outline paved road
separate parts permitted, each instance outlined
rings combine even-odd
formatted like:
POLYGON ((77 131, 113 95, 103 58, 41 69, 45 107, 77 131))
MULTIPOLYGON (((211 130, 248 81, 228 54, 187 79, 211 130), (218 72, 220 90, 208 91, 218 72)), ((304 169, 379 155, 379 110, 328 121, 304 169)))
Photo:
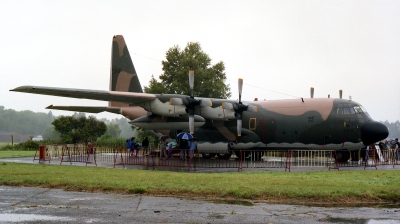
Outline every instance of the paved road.
POLYGON ((0 186, 0 223, 49 223, 144 223, 289 223, 304 224, 316 223, 400 223, 400 208, 331 208, 253 203, 247 202, 247 205, 221 203, 166 197, 151 197, 147 196, 76 192, 69 192, 62 190, 54 189, 0 186))

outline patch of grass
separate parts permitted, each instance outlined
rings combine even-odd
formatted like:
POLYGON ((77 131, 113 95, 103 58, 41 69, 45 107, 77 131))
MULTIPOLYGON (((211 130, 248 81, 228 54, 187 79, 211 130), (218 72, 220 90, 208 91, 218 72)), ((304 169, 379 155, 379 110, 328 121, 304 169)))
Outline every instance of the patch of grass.
POLYGON ((12 158, 27 157, 31 157, 33 158, 35 154, 35 151, 0 151, 0 158, 12 158))
POLYGON ((9 145, 11 145, 11 143, 7 142, 0 142, 0 150, 9 145))
POLYGON ((54 188, 61 188, 74 191, 103 192, 110 192, 130 194, 135 194, 195 197, 207 198, 244 199, 272 201, 276 202, 280 201, 289 202, 293 200, 307 202, 336 203, 387 202, 400 202, 400 170, 348 171, 334 172, 330 171, 308 172, 254 172, 232 173, 191 173, 162 171, 113 169, 100 167, 57 166, 44 164, 31 164, 3 163, 0 167, 0 185, 25 186, 36 186, 54 188))

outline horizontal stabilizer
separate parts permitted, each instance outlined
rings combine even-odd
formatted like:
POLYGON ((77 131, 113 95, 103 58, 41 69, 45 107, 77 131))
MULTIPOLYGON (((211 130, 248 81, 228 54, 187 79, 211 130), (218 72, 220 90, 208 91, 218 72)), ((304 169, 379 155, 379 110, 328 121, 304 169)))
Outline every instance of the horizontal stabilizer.
POLYGON ((133 105, 142 103, 147 102, 156 98, 156 95, 152 94, 142 93, 127 92, 113 91, 95 90, 83 89, 63 88, 53 87, 31 86, 21 86, 14 89, 9 90, 11 91, 38 94, 56 96, 73 98, 97 100, 104 101, 123 102, 128 103, 133 105))
POLYGON ((48 109, 60 110, 69 111, 84 112, 91 113, 95 113, 108 112, 117 114, 121 114, 121 110, 120 108, 106 107, 85 106, 55 106, 51 105, 45 108, 48 109))

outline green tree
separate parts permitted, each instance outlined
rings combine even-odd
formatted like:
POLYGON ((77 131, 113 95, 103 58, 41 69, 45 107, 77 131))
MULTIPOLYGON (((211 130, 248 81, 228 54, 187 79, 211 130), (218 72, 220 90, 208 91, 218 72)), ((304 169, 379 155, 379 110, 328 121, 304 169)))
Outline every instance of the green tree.
POLYGON ((50 124, 49 124, 47 128, 43 131, 42 135, 44 140, 53 140, 57 141, 61 140, 61 138, 59 132, 55 131, 54 126, 50 124))
POLYGON ((104 122, 98 120, 93 116, 89 116, 88 118, 80 116, 79 117, 75 116, 60 116, 52 122, 56 131, 60 133, 62 142, 67 143, 72 143, 85 142, 89 140, 96 141, 98 137, 102 136, 107 130, 107 127, 104 122))
POLYGON ((107 124, 107 134, 112 137, 115 138, 119 138, 121 134, 122 131, 118 124, 119 123, 114 122, 110 122, 112 123, 107 124))
POLYGON ((388 127, 389 133, 388 139, 389 138, 400 138, 400 121, 398 120, 395 122, 390 122, 386 120, 385 122, 380 121, 383 123, 388 127))
POLYGON ((159 76, 160 82, 158 82, 153 75, 148 87, 144 86, 144 91, 148 93, 182 94, 189 95, 190 93, 188 74, 189 70, 194 70, 195 74, 194 85, 194 96, 214 98, 228 98, 231 96, 229 84, 227 86, 224 82, 226 78, 224 62, 220 61, 212 66, 210 57, 202 51, 200 44, 196 42, 189 42, 183 51, 177 46, 170 48, 166 53, 166 60, 162 62, 163 69, 164 73, 159 76))
POLYGON ((0 106, 0 131, 11 132, 17 132, 22 134, 33 135, 37 135, 42 134, 47 127, 54 119, 54 115, 50 112, 46 114, 41 112, 37 113, 27 110, 23 111, 16 111, 12 109, 5 109, 4 106, 0 106))

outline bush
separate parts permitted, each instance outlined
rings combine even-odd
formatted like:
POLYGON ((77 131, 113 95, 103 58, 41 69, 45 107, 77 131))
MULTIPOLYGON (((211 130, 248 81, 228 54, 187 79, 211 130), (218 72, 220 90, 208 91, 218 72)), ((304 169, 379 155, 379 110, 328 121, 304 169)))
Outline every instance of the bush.
POLYGON ((97 146, 106 147, 120 147, 124 148, 126 144, 126 139, 120 138, 103 137, 98 139, 97 140, 95 143, 97 146))
POLYGON ((22 143, 16 144, 13 145, 9 144, 8 144, 1 148, 1 150, 5 150, 5 151, 9 150, 22 151, 37 150, 39 147, 39 143, 32 140, 28 140, 22 143))
POLYGON ((20 145, 22 144, 22 148, 24 148, 21 150, 37 150, 39 148, 39 144, 36 142, 32 140, 29 140, 25 141, 25 142, 20 144, 20 145))

